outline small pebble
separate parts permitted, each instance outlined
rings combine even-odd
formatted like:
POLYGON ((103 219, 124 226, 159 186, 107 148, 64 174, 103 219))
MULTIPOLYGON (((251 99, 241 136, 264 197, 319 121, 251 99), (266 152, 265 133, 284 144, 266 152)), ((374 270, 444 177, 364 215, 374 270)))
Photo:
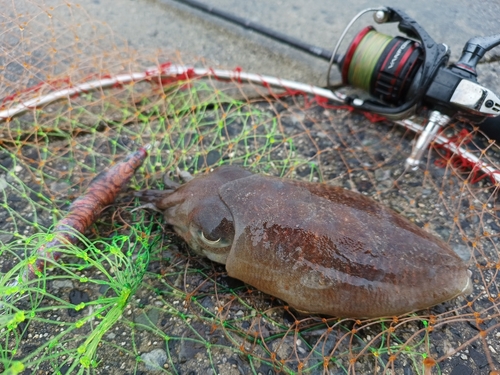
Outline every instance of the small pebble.
POLYGON ((376 169, 374 173, 376 181, 382 181, 387 180, 391 178, 391 172, 390 170, 376 169))
POLYGON ((0 176, 0 191, 6 190, 4 189, 7 188, 8 184, 4 176, 2 176, 4 175, 0 176))
POLYGON ((157 370, 160 366, 160 368, 164 366, 167 360, 167 356, 166 352, 162 349, 155 349, 150 352, 141 354, 141 360, 144 361, 146 369, 151 370, 157 370))
POLYGON ((52 287, 55 289, 68 288, 73 288, 73 283, 69 280, 54 280, 52 283, 52 287))

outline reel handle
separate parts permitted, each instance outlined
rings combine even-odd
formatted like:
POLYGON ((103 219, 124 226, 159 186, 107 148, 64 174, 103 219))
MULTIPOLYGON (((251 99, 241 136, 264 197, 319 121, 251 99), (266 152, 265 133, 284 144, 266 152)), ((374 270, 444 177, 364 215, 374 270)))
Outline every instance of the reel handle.
POLYGON ((432 111, 427 124, 417 139, 415 144, 410 155, 407 159, 405 164, 406 168, 414 170, 418 169, 421 159, 425 151, 440 129, 444 126, 449 123, 450 119, 448 116, 443 114, 438 111, 432 111))

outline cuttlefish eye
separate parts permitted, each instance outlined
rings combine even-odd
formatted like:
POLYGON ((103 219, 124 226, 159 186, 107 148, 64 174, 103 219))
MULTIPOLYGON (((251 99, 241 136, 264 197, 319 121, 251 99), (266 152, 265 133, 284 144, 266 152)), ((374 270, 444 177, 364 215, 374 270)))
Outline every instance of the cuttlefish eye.
POLYGON ((209 200, 202 205, 198 205, 191 213, 190 222, 190 231, 192 236, 201 247, 206 248, 223 248, 231 245, 234 235, 234 228, 232 216, 226 206, 218 199, 209 200))
POLYGON ((233 223, 225 218, 223 218, 218 224, 206 225, 201 226, 197 225, 191 225, 191 233, 198 239, 201 246, 216 248, 221 248, 225 247, 230 246, 233 240, 234 230, 233 223))
MULTIPOLYGON (((217 244, 221 242, 221 237, 217 238, 219 239, 212 240, 206 237, 210 237, 211 236, 206 236, 202 230, 199 233, 199 237, 203 243, 207 244, 209 246, 217 246, 217 244)), ((225 244, 224 246, 226 246, 225 244)))

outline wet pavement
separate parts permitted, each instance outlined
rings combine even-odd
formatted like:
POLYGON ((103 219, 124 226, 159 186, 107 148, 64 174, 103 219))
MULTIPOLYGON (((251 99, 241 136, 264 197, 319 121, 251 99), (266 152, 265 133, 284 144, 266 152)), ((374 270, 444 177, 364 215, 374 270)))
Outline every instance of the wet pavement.
MULTIPOLYGON (((112 2, 100 0, 79 0, 81 5, 91 19, 106 22, 114 32, 104 37, 112 44, 123 42, 138 50, 146 49, 161 50, 163 54, 174 56, 176 50, 186 64, 201 60, 212 66, 218 66, 231 69, 238 66, 246 71, 277 76, 323 86, 328 64, 323 60, 313 57, 265 37, 188 7, 173 0, 116 0, 112 2)), ((374 3, 367 1, 342 2, 338 0, 308 2, 297 0, 270 1, 202 0, 209 4, 317 46, 332 49, 345 26, 356 13, 374 3)), ((452 60, 457 60, 465 42, 473 36, 491 35, 500 32, 497 17, 500 7, 496 1, 484 1, 480 5, 462 0, 436 3, 429 0, 417 2, 403 1, 387 1, 384 5, 394 5, 404 10, 418 21, 436 41, 445 43, 452 49, 452 60)), ((493 90, 500 93, 500 83, 497 72, 500 66, 498 62, 484 63, 480 68, 481 78, 493 90)), ((173 330, 177 327, 191 327, 182 321, 178 321, 170 331, 182 338, 172 352, 181 357, 181 353, 192 353, 196 350, 188 346, 195 341, 184 340, 184 334, 173 330)), ((452 374, 465 373, 473 368, 455 362, 464 359, 456 357, 447 366, 454 369, 452 374)), ((474 357, 473 349, 468 349, 478 368, 485 368, 489 363, 482 353, 474 357)), ((350 42, 351 36, 369 23, 373 23, 369 15, 356 24, 346 42, 350 42)), ((376 28, 390 35, 396 35, 398 29, 393 25, 383 25, 376 28)), ((444 347, 448 345, 447 331, 433 341, 444 347)), ((135 362, 130 363, 118 357, 116 368, 125 365, 133 367, 135 362)), ((147 300, 151 294, 150 289, 140 289, 143 299, 147 300)), ((103 353, 109 362, 105 366, 114 366, 112 354, 103 353)), ((295 113, 290 112, 290 128, 297 122, 295 113)), ((86 299, 84 294, 74 292, 69 298, 86 299)), ((148 339, 137 340, 145 344, 138 351, 151 350, 146 346, 148 339)), ((187 361, 186 367, 195 365, 199 362, 193 356, 193 361, 187 361)), ((292 340, 284 346, 293 350, 296 341, 292 340)), ((195 285, 203 279, 197 275, 191 284, 195 285)), ((415 180, 412 187, 420 188, 421 180, 415 180)), ((345 166, 341 161, 330 165, 345 166)), ((221 373, 233 375, 232 369, 221 373)), ((200 331, 210 331, 210 327, 203 327, 200 331)), ((408 196, 416 196, 411 189, 408 196)), ((147 321, 159 319, 148 317, 147 321)), ((326 133, 321 131, 321 140, 326 133)), ((221 340, 221 345, 230 346, 221 340)), ((496 54, 500 55, 500 46, 496 54)), ((72 299, 73 304, 80 303, 72 299)), ((330 113, 322 110, 321 114, 330 113)), ((210 311, 215 309, 210 304, 210 311)), ((202 316, 202 311, 195 316, 202 316)), ((228 357, 232 354, 223 354, 228 357)))
MULTIPOLYGON (((206 14, 173 0, 117 0, 110 2, 99 0, 80 0, 79 2, 92 18, 107 22, 118 37, 122 37, 134 48, 152 48, 167 51, 180 51, 187 64, 196 58, 203 58, 211 65, 227 68, 240 67, 247 71, 277 76, 323 86, 328 64, 323 60, 313 57, 253 32, 206 14)), ((457 60, 466 41, 474 36, 482 36, 500 33, 497 14, 500 14, 500 4, 496 1, 470 2, 465 0, 438 2, 428 0, 416 2, 407 0, 401 1, 389 0, 381 4, 358 0, 347 3, 339 0, 306 2, 302 0, 273 1, 261 0, 248 1, 226 0, 203 0, 201 2, 250 20, 322 48, 332 50, 344 27, 357 12, 370 6, 381 5, 398 7, 406 12, 425 28, 435 41, 447 44, 452 50, 451 60, 457 60)), ((355 26, 347 42, 363 27, 372 22, 370 15, 366 15, 355 26)), ((392 35, 398 35, 395 25, 377 25, 377 30, 392 35)))

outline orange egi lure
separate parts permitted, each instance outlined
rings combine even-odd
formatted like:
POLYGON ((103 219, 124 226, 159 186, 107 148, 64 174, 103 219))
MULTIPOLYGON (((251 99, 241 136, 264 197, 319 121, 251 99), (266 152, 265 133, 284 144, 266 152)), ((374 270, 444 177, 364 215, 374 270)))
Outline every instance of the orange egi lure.
POLYGON ((54 239, 39 248, 37 251, 39 257, 34 264, 30 264, 26 273, 24 279, 30 280, 34 278, 37 271, 43 271, 47 258, 56 261, 61 257, 61 253, 56 251, 48 251, 51 247, 69 243, 73 244, 77 242, 77 237, 71 234, 67 229, 73 229, 83 234, 97 219, 105 207, 113 203, 123 187, 127 185, 138 167, 141 166, 147 155, 150 144, 140 148, 136 151, 130 154, 122 161, 118 163, 108 170, 102 172, 91 181, 85 193, 71 204, 68 214, 56 225, 53 231, 54 235, 54 239))

